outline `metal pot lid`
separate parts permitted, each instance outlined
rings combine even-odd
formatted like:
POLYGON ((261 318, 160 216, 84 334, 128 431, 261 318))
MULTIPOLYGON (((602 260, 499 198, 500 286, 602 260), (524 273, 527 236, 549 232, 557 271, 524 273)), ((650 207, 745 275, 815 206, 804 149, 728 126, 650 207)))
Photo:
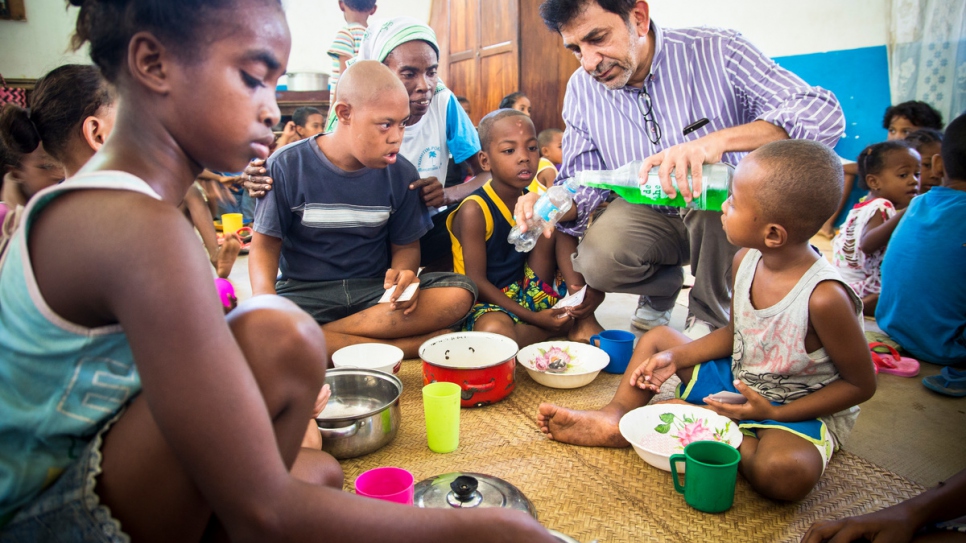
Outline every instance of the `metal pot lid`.
POLYGON ((515 486, 497 477, 483 474, 454 472, 425 479, 416 484, 414 490, 414 506, 426 508, 451 508, 498 507, 522 510, 537 518, 537 512, 531 501, 515 486))

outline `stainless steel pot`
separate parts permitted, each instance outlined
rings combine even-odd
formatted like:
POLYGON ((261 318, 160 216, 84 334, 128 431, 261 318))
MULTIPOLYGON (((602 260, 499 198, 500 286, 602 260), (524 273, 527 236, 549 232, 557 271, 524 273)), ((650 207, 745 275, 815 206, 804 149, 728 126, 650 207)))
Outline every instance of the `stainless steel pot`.
POLYGON ((287 86, 289 91, 320 91, 328 89, 329 81, 329 74, 318 72, 294 72, 287 74, 287 86))
POLYGON ((374 452, 394 439, 400 423, 400 412, 399 401, 403 388, 402 382, 396 376, 373 370, 348 368, 327 369, 326 383, 330 385, 332 394, 327 406, 316 418, 323 441, 323 450, 340 459, 353 458, 374 452))

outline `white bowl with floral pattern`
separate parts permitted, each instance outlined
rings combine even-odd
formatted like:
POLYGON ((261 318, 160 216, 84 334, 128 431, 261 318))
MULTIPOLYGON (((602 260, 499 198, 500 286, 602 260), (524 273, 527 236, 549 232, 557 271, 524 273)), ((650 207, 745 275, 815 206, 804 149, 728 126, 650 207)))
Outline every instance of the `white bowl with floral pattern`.
MULTIPOLYGON (((678 404, 654 404, 635 409, 625 414, 619 422, 619 429, 623 437, 630 443, 641 458, 649 464, 665 471, 671 471, 669 461, 670 455, 682 453, 686 445, 696 441, 719 441, 727 443, 736 448, 741 444, 742 436, 737 423, 706 408, 698 406, 678 404)), ((679 473, 684 473, 684 462, 677 464, 679 473)))
POLYGON ((517 360, 528 372, 531 378, 538 383, 551 388, 570 389, 582 387, 592 382, 598 374, 609 362, 609 355, 601 349, 587 344, 565 341, 550 341, 531 345, 521 349, 517 355, 517 360), (559 371, 552 371, 558 367, 563 368, 559 371))

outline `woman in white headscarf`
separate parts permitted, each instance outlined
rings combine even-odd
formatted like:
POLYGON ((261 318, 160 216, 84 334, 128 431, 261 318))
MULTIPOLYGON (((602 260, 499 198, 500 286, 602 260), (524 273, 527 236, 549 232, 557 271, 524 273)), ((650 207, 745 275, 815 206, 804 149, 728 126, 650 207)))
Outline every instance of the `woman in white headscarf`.
MULTIPOLYGON (((477 131, 454 95, 438 78, 439 48, 435 33, 428 25, 406 16, 383 21, 372 21, 363 38, 358 56, 348 62, 349 66, 357 60, 377 60, 391 69, 404 84, 409 94, 411 114, 399 153, 416 167, 422 178, 410 187, 419 190, 427 207, 438 208, 457 203, 481 185, 488 176, 479 177, 464 184, 443 189, 450 153, 457 163, 467 163, 473 173, 482 172, 478 162, 480 143, 477 131)), ((422 264, 426 265, 439 261, 451 265, 450 241, 445 226, 445 213, 434 216, 434 228, 421 239, 422 264)), ((259 197, 270 189, 271 180, 264 176, 262 165, 256 161, 246 169, 246 185, 253 196, 259 197)), ((326 130, 331 131, 337 122, 331 108, 326 130)), ((336 88, 336 96, 329 99, 333 104, 339 95, 336 88)))

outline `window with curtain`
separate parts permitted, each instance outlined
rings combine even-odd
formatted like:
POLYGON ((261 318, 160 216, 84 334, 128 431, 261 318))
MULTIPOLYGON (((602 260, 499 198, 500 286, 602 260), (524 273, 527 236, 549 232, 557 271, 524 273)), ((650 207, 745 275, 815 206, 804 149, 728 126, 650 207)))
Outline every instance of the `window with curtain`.
POLYGON ((942 113, 944 122, 948 123, 966 110, 966 21, 966 0, 892 0, 892 6, 889 50, 890 80, 893 105, 910 100, 920 100, 928 103, 942 113))

